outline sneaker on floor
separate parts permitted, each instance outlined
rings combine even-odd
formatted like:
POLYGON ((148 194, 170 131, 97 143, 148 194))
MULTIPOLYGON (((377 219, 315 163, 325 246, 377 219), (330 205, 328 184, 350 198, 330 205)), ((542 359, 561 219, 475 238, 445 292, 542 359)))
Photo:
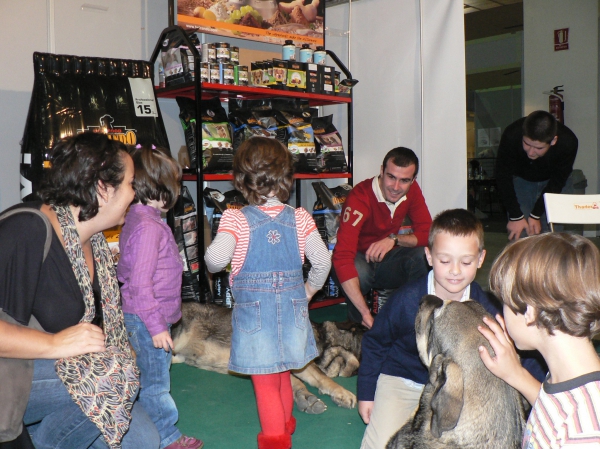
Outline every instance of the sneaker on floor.
POLYGON ((166 449, 200 449, 204 446, 203 441, 195 438, 182 435, 180 438, 165 448, 166 449))

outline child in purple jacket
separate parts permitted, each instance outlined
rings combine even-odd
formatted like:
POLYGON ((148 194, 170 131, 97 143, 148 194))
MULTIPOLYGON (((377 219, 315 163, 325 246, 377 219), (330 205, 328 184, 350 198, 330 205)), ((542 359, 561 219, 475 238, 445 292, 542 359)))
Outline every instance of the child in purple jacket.
POLYGON ((170 368, 173 345, 170 333, 170 326, 181 318, 181 287, 183 264, 172 231, 161 218, 161 213, 173 207, 178 197, 181 168, 168 152, 160 148, 137 146, 130 149, 135 168, 135 179, 134 183, 135 197, 127 215, 119 238, 121 255, 117 270, 118 278, 123 284, 121 288, 123 308, 129 340, 136 353, 136 361, 140 371, 140 387, 139 400, 155 423, 161 438, 160 448, 177 449, 181 448, 198 449, 203 446, 203 441, 182 435, 175 425, 178 419, 178 411, 170 393, 170 368))

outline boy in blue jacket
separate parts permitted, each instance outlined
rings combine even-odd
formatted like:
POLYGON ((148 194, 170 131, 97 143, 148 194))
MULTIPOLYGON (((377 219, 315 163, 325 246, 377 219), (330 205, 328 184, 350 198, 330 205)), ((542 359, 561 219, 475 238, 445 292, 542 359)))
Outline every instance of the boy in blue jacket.
MULTIPOLYGON (((362 358, 359 370, 357 390, 359 403, 358 411, 367 426, 360 449, 384 449, 389 439, 411 416, 418 405, 421 392, 429 377, 428 369, 421 362, 416 344, 415 321, 420 299, 425 295, 432 294, 444 300, 464 301, 470 299, 477 301, 493 316, 500 312, 502 306, 494 297, 484 291, 474 280, 477 272, 484 260, 485 254, 482 223, 472 213, 464 209, 455 209, 442 212, 433 220, 429 236, 428 245, 425 249, 427 260, 432 269, 427 276, 407 284, 395 292, 388 300, 375 319, 372 329, 365 333, 362 342, 362 358)), ((522 358, 522 364, 538 380, 543 379, 547 370, 539 352, 522 358)))

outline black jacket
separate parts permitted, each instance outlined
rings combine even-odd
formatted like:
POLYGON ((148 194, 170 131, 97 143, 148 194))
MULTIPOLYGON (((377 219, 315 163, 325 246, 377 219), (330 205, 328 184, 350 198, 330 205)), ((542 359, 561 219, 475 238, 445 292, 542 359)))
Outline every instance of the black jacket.
POLYGON ((510 124, 503 132, 498 150, 495 173, 500 200, 507 211, 511 220, 520 219, 523 215, 513 186, 513 175, 532 182, 549 181, 542 194, 538 199, 531 213, 537 217, 541 216, 544 212, 543 193, 560 193, 573 169, 573 165, 578 149, 578 140, 574 133, 567 127, 559 122, 557 132, 558 138, 556 144, 552 146, 544 156, 534 160, 529 159, 522 146, 524 117, 510 124))

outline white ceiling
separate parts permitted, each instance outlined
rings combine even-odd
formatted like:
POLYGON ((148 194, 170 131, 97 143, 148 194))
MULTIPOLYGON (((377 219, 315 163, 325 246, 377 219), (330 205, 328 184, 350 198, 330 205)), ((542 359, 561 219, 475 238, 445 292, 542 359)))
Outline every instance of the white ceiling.
POLYGON ((522 0, 463 0, 465 14, 493 8, 511 4, 522 3, 522 0))

